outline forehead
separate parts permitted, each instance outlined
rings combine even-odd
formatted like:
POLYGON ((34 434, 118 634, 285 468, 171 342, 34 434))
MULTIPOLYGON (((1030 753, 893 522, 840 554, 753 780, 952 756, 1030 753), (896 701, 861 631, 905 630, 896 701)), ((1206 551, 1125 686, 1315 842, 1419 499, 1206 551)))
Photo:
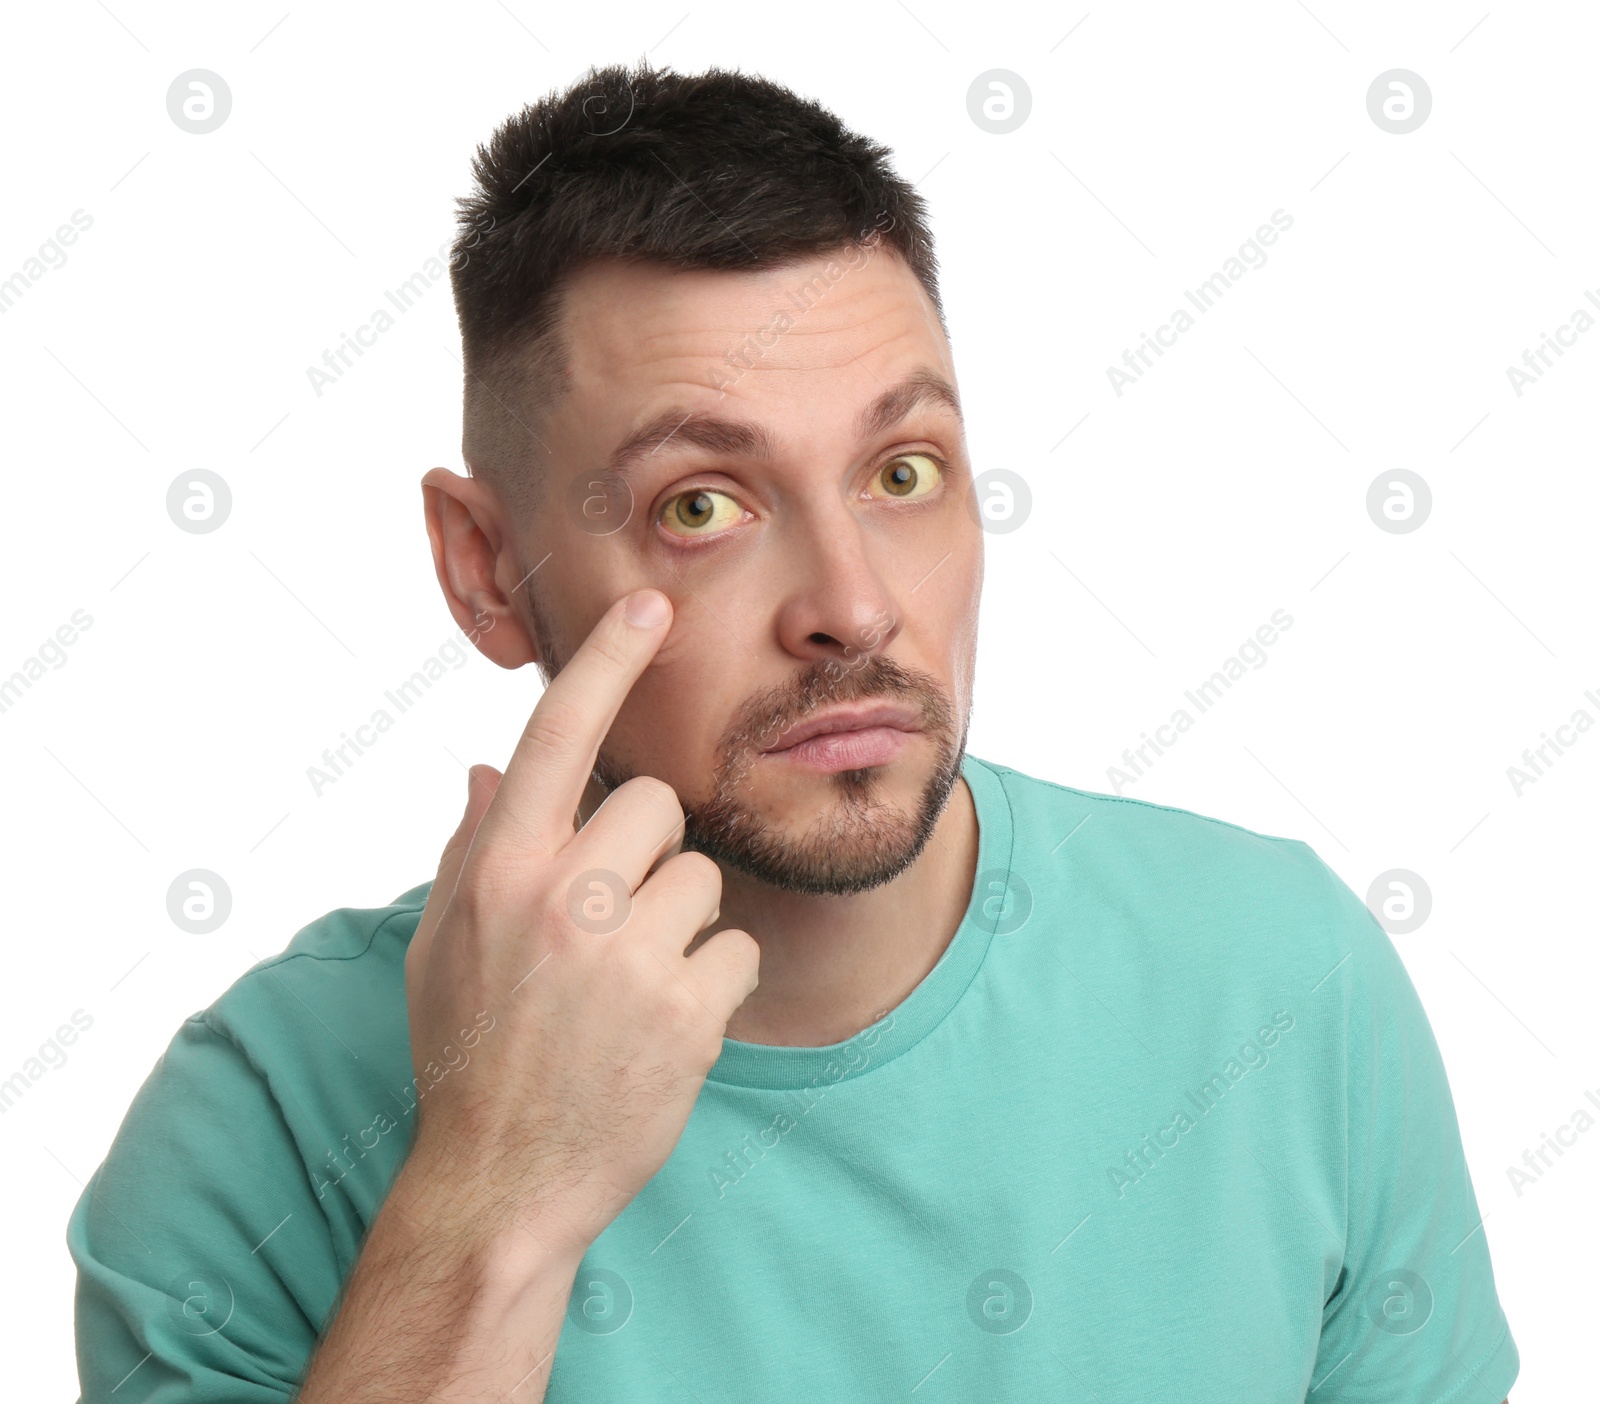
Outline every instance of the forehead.
MULTIPOLYGON (((911 269, 891 249, 845 249, 769 269, 729 271, 675 269, 652 263, 608 260, 586 266, 570 283, 563 306, 573 393, 591 409, 601 400, 611 412, 667 386, 675 392, 698 386, 717 399, 718 387, 737 381, 742 397, 757 385, 776 390, 771 371, 856 372, 864 360, 877 375, 902 363, 931 365, 954 379, 946 338, 932 303, 911 269)), ((817 375, 800 376, 816 389, 817 375)))

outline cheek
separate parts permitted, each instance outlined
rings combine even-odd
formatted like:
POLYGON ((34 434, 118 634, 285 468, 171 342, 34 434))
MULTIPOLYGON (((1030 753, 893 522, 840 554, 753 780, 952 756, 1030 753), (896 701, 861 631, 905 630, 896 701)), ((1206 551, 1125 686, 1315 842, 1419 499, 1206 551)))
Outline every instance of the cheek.
POLYGON ((670 780, 665 770, 648 766, 680 765, 687 774, 704 774, 713 761, 713 753, 741 700, 736 687, 750 674, 750 654, 732 632, 737 626, 719 601, 717 609, 727 627, 693 599, 674 598, 675 619, 667 637, 630 692, 612 728, 613 745, 620 743, 619 753, 638 759, 648 772, 670 780))
POLYGON ((902 591, 901 598, 920 620, 916 633, 940 655, 954 660, 973 648, 977 631, 984 574, 983 533, 976 528, 953 539, 947 536, 909 568, 913 581, 925 577, 913 596, 902 591), (937 569, 929 573, 930 563, 939 562, 937 569))
POLYGON ((733 612, 733 605, 724 594, 711 607, 668 576, 667 582, 651 582, 671 600, 673 618, 667 635, 635 685, 633 694, 650 697, 653 706, 671 708, 681 705, 681 691, 686 688, 693 691, 732 668, 732 651, 744 652, 738 641, 749 626, 733 612))

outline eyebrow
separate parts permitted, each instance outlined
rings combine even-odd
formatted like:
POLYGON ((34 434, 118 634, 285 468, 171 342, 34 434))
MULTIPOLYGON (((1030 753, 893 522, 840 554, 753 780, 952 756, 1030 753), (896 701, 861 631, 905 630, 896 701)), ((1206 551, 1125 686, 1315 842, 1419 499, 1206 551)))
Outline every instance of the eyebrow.
MULTIPOLYGON (((632 467, 671 444, 697 448, 713 454, 770 460, 778 455, 775 441, 764 426, 673 406, 625 437, 610 456, 606 472, 624 477, 632 467)), ((950 382, 932 369, 920 368, 877 397, 857 415, 855 430, 858 440, 872 439, 905 419, 922 404, 934 404, 952 412, 959 423, 964 423, 958 396, 950 382)))

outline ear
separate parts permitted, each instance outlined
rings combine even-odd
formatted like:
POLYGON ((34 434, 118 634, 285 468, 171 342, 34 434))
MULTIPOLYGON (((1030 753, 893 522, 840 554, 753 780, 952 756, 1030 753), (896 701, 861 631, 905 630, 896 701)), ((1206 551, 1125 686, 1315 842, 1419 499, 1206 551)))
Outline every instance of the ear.
POLYGON ((497 501, 484 482, 436 466, 422 478, 425 520, 437 577, 453 618, 482 654, 504 668, 513 669, 537 660, 537 646, 509 596, 518 586, 518 564, 509 534, 504 528, 497 501))

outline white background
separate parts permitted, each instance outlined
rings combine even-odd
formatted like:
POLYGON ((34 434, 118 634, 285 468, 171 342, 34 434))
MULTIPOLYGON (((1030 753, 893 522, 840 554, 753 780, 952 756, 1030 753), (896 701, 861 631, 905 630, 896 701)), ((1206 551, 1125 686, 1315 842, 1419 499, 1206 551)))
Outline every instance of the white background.
POLYGON ((460 469, 458 340, 447 283, 439 283, 320 398, 305 372, 447 240, 472 149, 506 114, 604 61, 739 66, 789 84, 887 145, 930 203, 975 467, 1017 471, 1034 494, 1025 528, 990 538, 971 752, 1071 786, 1110 791, 1109 768, 1280 607, 1295 621, 1254 670, 1125 793, 1307 840, 1360 895, 1390 867, 1423 875, 1434 905, 1421 928, 1395 938, 1443 1049, 1504 1304, 1523 1359, 1517 1404, 1591 1392, 1599 1127, 1518 1196, 1505 1172, 1600 1087, 1594 900, 1599 727, 1517 796, 1506 769, 1600 690, 1594 614, 1597 327, 1519 398, 1505 371, 1600 289, 1595 12, 1586 5, 1299 3, 1075 8, 892 2, 821 8, 464 5, 212 6, 69 0, 10 11, 0 278, 11 276, 78 209, 93 226, 0 317, 7 516, 0 677, 19 667, 80 608, 94 623, 0 721, 11 932, 0 1010, 0 1080, 81 1008, 93 1027, 0 1118, 8 1207, 8 1373, 16 1398, 69 1398, 74 1388, 66 1218, 138 1087, 182 1020, 331 907, 379 905, 430 876, 463 804, 466 763, 504 764, 540 683, 471 655, 319 798, 306 769, 455 634, 429 562, 417 479, 435 463, 460 469), (1294 220, 1269 254, 1120 398, 1105 372, 1280 208, 1294 220), (188 935, 167 918, 166 889, 187 868, 215 869, 232 889, 232 917, 212 935, 188 935), (164 506, 173 479, 203 467, 230 484, 233 515, 211 535, 179 532, 164 506), (1393 136, 1368 118, 1367 87, 1396 66, 1423 75, 1434 107, 1418 131, 1393 136), (1029 120, 1006 136, 982 131, 967 114, 969 85, 994 67, 1020 74, 1033 94, 1029 120), (234 102, 222 127, 197 137, 168 119, 167 87, 191 67, 221 74, 234 102), (1367 516, 1368 484, 1399 467, 1423 475, 1434 505, 1420 530, 1391 535, 1367 516))

